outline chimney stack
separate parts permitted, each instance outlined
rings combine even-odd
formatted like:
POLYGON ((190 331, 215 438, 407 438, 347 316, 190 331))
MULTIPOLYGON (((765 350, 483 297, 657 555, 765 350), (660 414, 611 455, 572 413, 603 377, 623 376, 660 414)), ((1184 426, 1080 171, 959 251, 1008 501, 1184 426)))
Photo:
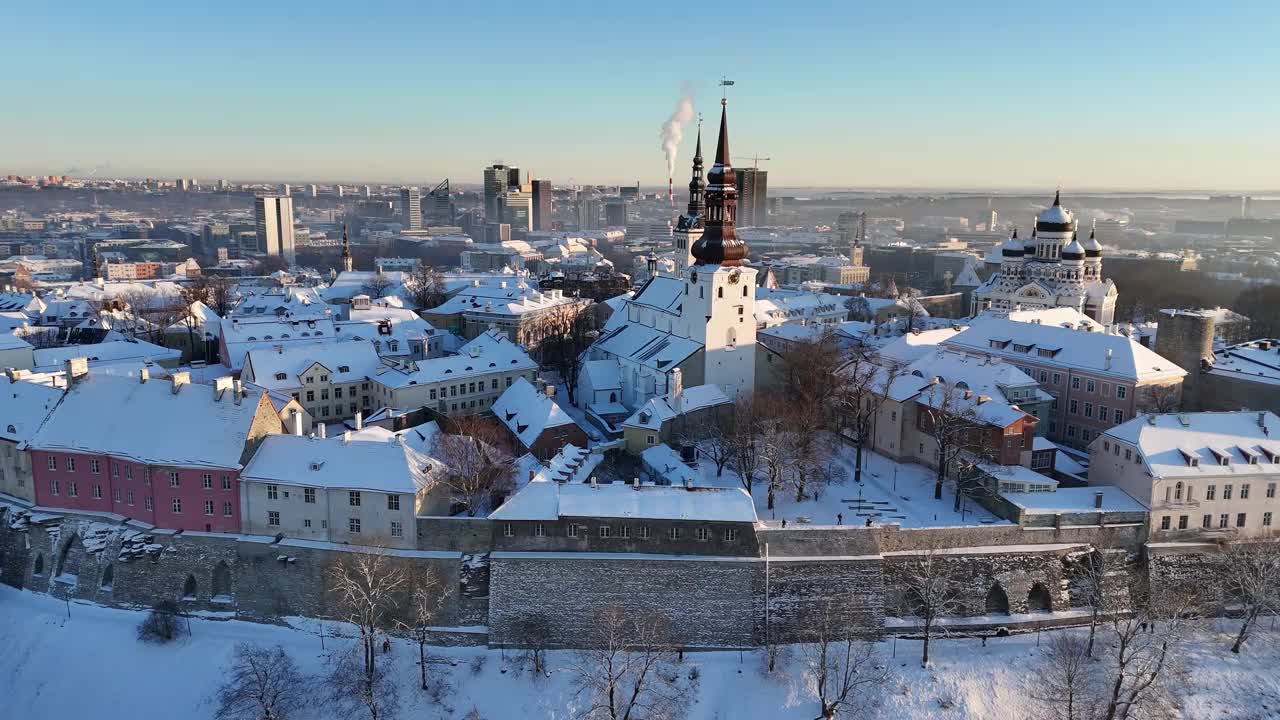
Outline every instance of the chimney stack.
POLYGON ((234 380, 233 391, 233 397, 235 404, 239 405, 246 394, 243 383, 240 379, 234 380))
POLYGON ((303 425, 302 412, 298 411, 295 411, 292 417, 294 435, 299 437, 303 435, 303 425))
POLYGON ((215 400, 221 400, 226 392, 230 391, 234 394, 235 389, 233 377, 228 376, 215 378, 213 386, 213 392, 215 400))
POLYGON ((88 374, 88 360, 84 357, 66 359, 64 366, 68 387, 84 376, 88 374))
POLYGON ((1094 509, 1101 509, 1103 506, 1103 492, 1094 492, 1094 509))
POLYGON ((356 411, 354 418, 354 422, 355 430, 359 431, 363 429, 363 424, 362 411, 356 411))
POLYGON ((190 384, 190 372, 174 372, 171 377, 172 386, 171 391, 175 395, 179 393, 181 387, 190 384))
POLYGON ((325 423, 319 423, 317 427, 317 434, 320 439, 327 439, 327 431, 325 423))
POLYGON ((1113 353, 1113 349, 1107 348, 1106 353, 1104 368, 1108 370, 1111 368, 1113 353))
POLYGON ((145 367, 140 369, 139 376, 140 384, 145 384, 149 379, 149 370, 145 367))
POLYGON ((554 399, 556 394, 556 386, 552 384, 549 384, 545 386, 544 392, 546 397, 550 399, 554 399))

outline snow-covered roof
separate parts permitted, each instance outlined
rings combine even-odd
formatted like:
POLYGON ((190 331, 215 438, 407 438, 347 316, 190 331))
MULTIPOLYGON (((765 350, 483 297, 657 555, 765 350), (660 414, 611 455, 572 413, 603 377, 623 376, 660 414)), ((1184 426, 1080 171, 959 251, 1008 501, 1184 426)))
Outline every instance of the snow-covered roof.
POLYGON ((993 316, 978 316, 967 329, 942 343, 950 348, 1000 356, 1014 362, 1024 359, 1139 381, 1182 378, 1187 373, 1175 364, 1125 336, 1075 330, 1053 326, 1019 322, 993 316))
MULTIPOLYGON (((1010 320, 1021 322, 1100 332, 1104 329, 1102 325, 1073 307, 1063 307, 1011 311, 1004 315, 1010 320)), ((996 315, 988 310, 985 314, 996 315)))
POLYGON ((384 442, 357 440, 327 439, 290 435, 272 435, 265 438, 241 474, 241 479, 246 481, 337 489, 368 490, 391 493, 415 494, 430 483, 435 464, 432 458, 394 439, 384 442))
POLYGON ((965 263, 960 273, 953 279, 952 283, 953 287, 976 287, 980 285, 981 281, 977 274, 971 259, 965 263))
POLYGON ((404 284, 409 274, 401 271, 387 271, 380 273, 376 271, 343 271, 336 277, 329 287, 320 290, 320 294, 324 301, 331 303, 345 301, 358 294, 367 294, 372 283, 381 282, 388 284, 382 295, 397 295, 406 300, 404 284), (376 279, 381 275, 381 280, 376 279))
POLYGON ((351 341, 319 344, 282 346, 278 348, 257 347, 248 352, 245 361, 244 372, 246 378, 267 389, 284 391, 300 387, 303 383, 300 376, 317 364, 328 370, 329 383, 354 383, 376 375, 382 363, 372 344, 367 341, 351 341))
POLYGON ((971 414, 977 420, 996 427, 1004 428, 1020 420, 1032 416, 998 397, 952 387, 948 390, 953 394, 949 402, 946 397, 947 386, 940 384, 934 384, 922 390, 916 399, 920 403, 937 410, 942 410, 954 414, 971 414))
POLYGON ((1107 430, 1094 441, 1094 447, 1106 440, 1118 440, 1136 446, 1148 469, 1154 478, 1236 475, 1280 475, 1280 417, 1269 411, 1234 411, 1160 414, 1142 415, 1107 430))
POLYGON ((178 333, 195 332, 198 338, 201 334, 208 334, 216 337, 220 331, 222 318, 211 308, 201 301, 196 300, 189 305, 189 319, 185 317, 174 323, 167 328, 167 332, 178 333))
POLYGON ((977 464, 980 470, 1000 482, 1015 483, 1036 484, 1054 487, 1058 487, 1058 481, 1048 477, 1025 466, 1019 465, 1004 465, 986 462, 977 464))
POLYGON ((672 333, 636 323, 623 323, 601 335, 593 347, 611 355, 622 357, 651 368, 666 371, 679 364, 702 348, 702 344, 692 339, 680 337, 672 333))
POLYGON ((63 399, 28 445, 35 449, 109 454, 145 464, 239 469, 248 432, 262 395, 249 394, 236 404, 232 391, 223 391, 219 399, 209 385, 185 385, 175 393, 172 382, 154 379, 142 383, 138 378, 107 375, 91 369, 88 374, 77 379, 63 399))
POLYGON ((551 398, 536 388, 524 378, 520 377, 495 400, 492 406, 492 410, 496 418, 501 422, 527 447, 532 446, 544 431, 551 428, 575 424, 574 420, 551 398))
POLYGON ((613 360, 589 360, 582 363, 582 371, 586 376, 593 390, 621 390, 621 384, 617 362, 613 360))
POLYGON ((88 359, 91 364, 99 362, 107 363, 130 360, 141 362, 158 362, 175 361, 181 358, 181 351, 138 340, 129 339, 91 344, 38 349, 34 351, 35 369, 44 372, 62 370, 65 360, 83 357, 88 359))
POLYGON ((20 380, 14 381, 0 380, 0 439, 12 442, 21 442, 31 439, 63 396, 64 389, 47 384, 20 380))
POLYGON ((221 331, 229 356, 223 359, 236 369, 242 368, 247 351, 255 347, 281 345, 301 345, 337 341, 337 334, 334 321, 330 319, 302 320, 254 320, 250 322, 233 318, 222 320, 221 331))
POLYGON ((671 446, 664 444, 659 444, 645 449, 641 454, 641 458, 646 468, 655 475, 671 486, 690 486, 697 485, 700 479, 697 472, 683 461, 678 453, 671 446))
POLYGON ((1229 377, 1235 377, 1253 382, 1272 384, 1280 384, 1280 339, 1262 339, 1239 344, 1217 351, 1210 374, 1229 377))
POLYGON ((684 414, 707 408, 730 403, 731 401, 717 385, 708 384, 683 389, 677 398, 673 400, 669 395, 651 398, 625 421, 622 425, 653 430, 660 430, 663 423, 684 414))
POLYGON ((908 364, 934 352, 939 344, 958 335, 963 329, 947 327, 939 329, 914 332, 907 333, 888 342, 879 348, 878 356, 885 361, 901 365, 908 364))
POLYGON ((10 332, 0 332, 0 350, 16 350, 33 347, 30 343, 10 332))
POLYGON ((646 485, 637 486, 620 483, 594 485, 588 484, 533 481, 516 493, 489 516, 495 520, 555 520, 562 517, 581 518, 610 518, 644 520, 683 520, 717 522, 756 522, 757 518, 752 498, 742 488, 698 487, 688 489, 684 487, 646 485))
POLYGON ((396 388, 419 384, 425 384, 471 377, 488 373, 530 370, 539 367, 518 344, 513 343, 500 331, 492 330, 482 334, 462 347, 458 355, 409 362, 402 367, 384 367, 376 380, 385 386, 396 388))
POLYGON ((1009 493, 1002 495, 1003 499, 1032 515, 1043 514, 1109 512, 1124 512, 1145 513, 1147 508, 1119 488, 1111 486, 1090 486, 1086 487, 1060 488, 1052 492, 1039 492, 1009 493), (1096 505, 1098 493, 1102 495, 1101 508, 1096 505))
POLYGON ((684 295, 684 284, 683 279, 671 276, 657 275, 652 277, 636 291, 630 301, 635 304, 652 308, 675 315, 679 315, 684 295))
POLYGON ((334 308, 325 303, 317 289, 292 287, 283 289, 272 288, 260 293, 247 293, 238 305, 231 309, 231 316, 242 319, 255 318, 293 319, 298 320, 330 318, 334 313, 334 308))
POLYGON ((1003 396, 1003 388, 1020 388, 1036 385, 1036 381, 1016 367, 999 359, 990 360, 943 349, 939 349, 907 366, 903 371, 927 380, 933 377, 940 377, 942 382, 954 384, 960 390, 968 389, 978 393, 1003 396))
POLYGON ((467 287, 441 305, 430 309, 432 314, 446 314, 479 312, 499 314, 518 315, 558 306, 584 302, 578 298, 564 295, 561 290, 542 290, 527 283, 503 280, 499 285, 482 284, 478 286, 467 287))
POLYGON ((602 455, 568 443, 531 479, 535 482, 550 481, 568 483, 582 483, 588 480, 592 472, 603 459, 602 455))

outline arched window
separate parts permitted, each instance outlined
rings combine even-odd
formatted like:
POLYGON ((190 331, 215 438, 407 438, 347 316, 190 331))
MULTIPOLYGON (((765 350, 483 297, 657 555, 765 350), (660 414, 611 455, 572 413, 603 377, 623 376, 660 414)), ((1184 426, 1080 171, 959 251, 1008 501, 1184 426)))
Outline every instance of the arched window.
POLYGON ((1029 612, 1052 612, 1052 600, 1048 590, 1042 583, 1035 583, 1032 587, 1028 594, 1027 604, 1029 612))
POLYGON ((195 600, 197 592, 197 583, 194 575, 189 574, 184 583, 182 591, 182 600, 195 600))
POLYGON ((1176 483, 1175 488, 1174 494, 1175 500, 1183 500, 1184 484, 1180 481, 1176 483))
POLYGON ((44 574, 44 559, 43 554, 37 554, 33 568, 33 576, 39 576, 44 574))
POLYGON ((225 601, 229 602, 231 599, 231 572, 228 565, 225 561, 219 561, 212 570, 211 585, 211 599, 215 601, 225 601))
POLYGON ((617 396, 616 392, 611 392, 609 398, 610 403, 617 402, 617 396))
POLYGON ((54 573, 55 577, 64 577, 73 583, 77 583, 81 553, 72 553, 73 546, 79 545, 83 547, 77 535, 73 534, 63 547, 58 557, 54 573))
POLYGON ((1007 595, 999 583, 995 583, 989 590, 986 596, 985 604, 986 614, 1001 614, 1005 615, 1009 614, 1009 603, 1007 595))
POLYGON ((717 297, 719 298, 723 298, 724 296, 724 289, 725 288, 721 287, 717 289, 717 297))
POLYGON ((747 297, 748 290, 747 286, 744 285, 742 289, 742 295, 743 297, 747 297))
POLYGON ((101 590, 109 592, 113 590, 113 582, 114 576, 112 564, 108 564, 103 571, 101 578, 100 587, 101 590))

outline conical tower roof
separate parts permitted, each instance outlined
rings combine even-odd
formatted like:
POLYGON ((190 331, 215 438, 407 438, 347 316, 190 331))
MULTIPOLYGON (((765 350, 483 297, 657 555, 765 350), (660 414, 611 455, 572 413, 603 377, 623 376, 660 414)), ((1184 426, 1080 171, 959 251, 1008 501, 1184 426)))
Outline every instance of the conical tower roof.
POLYGON ((722 111, 714 166, 708 172, 705 199, 705 232, 693 246, 692 253, 699 265, 741 266, 747 255, 747 245, 736 236, 736 222, 737 195, 734 172, 731 166, 727 127, 727 103, 722 98, 722 111))

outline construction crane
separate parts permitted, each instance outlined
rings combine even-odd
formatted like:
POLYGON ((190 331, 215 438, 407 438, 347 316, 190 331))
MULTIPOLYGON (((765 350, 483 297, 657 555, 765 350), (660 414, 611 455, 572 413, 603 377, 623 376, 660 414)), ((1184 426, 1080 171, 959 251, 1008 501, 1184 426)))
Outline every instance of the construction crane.
POLYGON ((734 160, 753 160, 753 169, 758 170, 758 165, 759 161, 771 161, 771 157, 764 157, 757 155, 751 156, 734 156, 734 160))

